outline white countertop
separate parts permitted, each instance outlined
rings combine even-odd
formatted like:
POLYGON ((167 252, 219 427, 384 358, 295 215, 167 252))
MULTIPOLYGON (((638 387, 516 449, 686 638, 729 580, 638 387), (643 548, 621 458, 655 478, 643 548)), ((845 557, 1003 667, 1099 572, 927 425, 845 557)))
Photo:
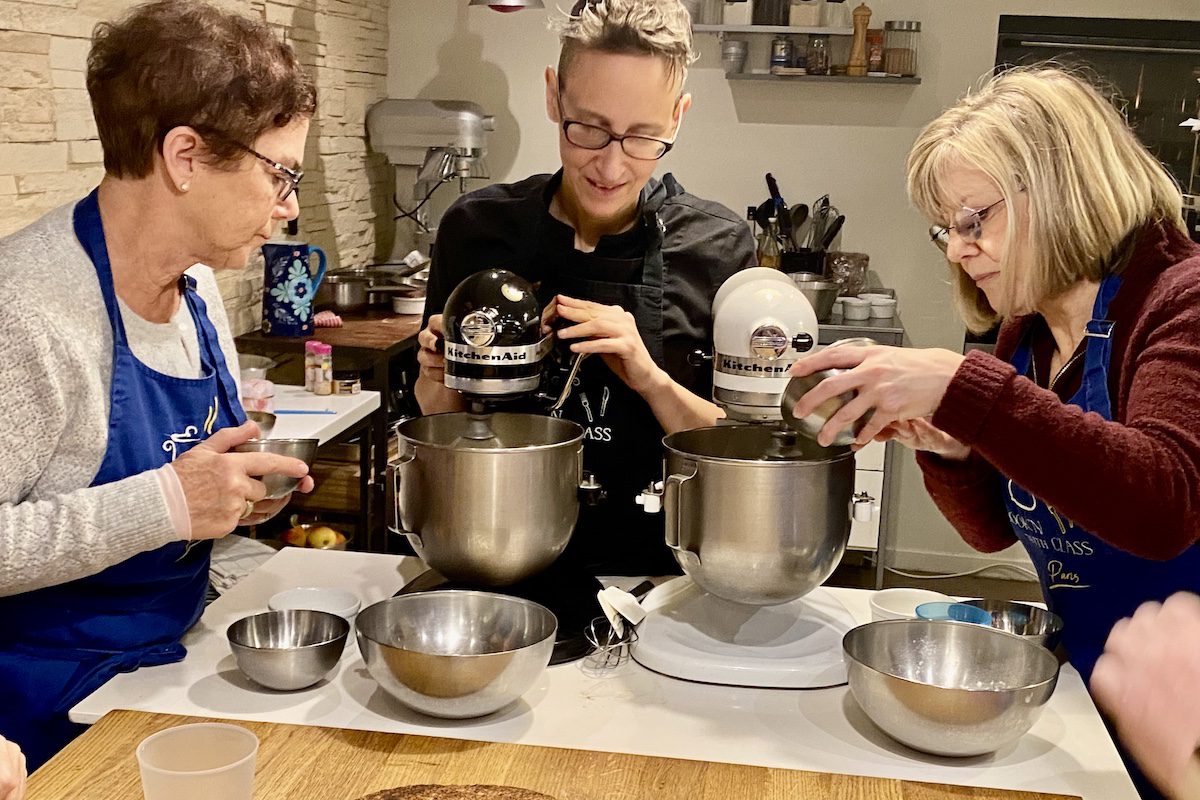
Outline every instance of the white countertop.
POLYGON ((363 391, 354 395, 337 395, 319 396, 305 390, 300 386, 276 384, 274 398, 277 420, 270 438, 317 438, 323 445, 379 409, 381 403, 380 394, 374 391, 363 391), (293 414, 278 413, 282 410, 328 412, 332 413, 293 414))
MULTIPOLYGON (((419 560, 386 555, 285 548, 210 606, 184 641, 190 653, 182 662, 119 675, 70 711, 71 720, 91 724, 111 709, 121 709, 381 731, 614 752, 1076 795, 1092 800, 1137 800, 1137 795, 1078 673, 1064 666, 1056 691, 1033 728, 1015 744, 990 756, 965 759, 938 758, 913 751, 889 739, 865 718, 845 686, 818 690, 751 689, 700 684, 666 678, 629 661, 611 672, 596 673, 577 662, 548 668, 537 685, 512 707, 480 720, 453 721, 425 718, 400 706, 371 680, 351 640, 337 671, 316 687, 292 693, 264 691, 245 679, 234 664, 224 631, 236 619, 265 610, 268 598, 282 589, 305 585, 348 588, 358 594, 365 605, 386 598, 425 569, 419 560)), ((830 590, 859 621, 869 620, 868 591, 835 588, 830 590)))

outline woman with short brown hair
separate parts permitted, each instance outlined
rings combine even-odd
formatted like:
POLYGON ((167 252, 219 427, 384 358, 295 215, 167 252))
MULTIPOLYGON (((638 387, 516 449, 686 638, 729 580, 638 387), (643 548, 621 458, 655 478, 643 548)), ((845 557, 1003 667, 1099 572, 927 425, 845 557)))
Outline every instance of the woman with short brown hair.
POLYGON ((280 472, 302 479, 301 492, 313 487, 302 460, 230 451, 259 431, 247 421, 238 401, 236 354, 212 270, 244 268, 250 253, 299 210, 294 196, 316 92, 291 51, 264 25, 192 0, 169 0, 136 7, 121 21, 97 26, 88 60, 87 80, 107 171, 99 187, 79 202, 59 209, 0 242, 0 410, 6 424, 0 427, 0 734, 20 744, 34 769, 77 733, 66 712, 116 673, 182 659, 181 638, 203 611, 212 539, 276 514, 288 500, 266 500, 261 475, 280 472))

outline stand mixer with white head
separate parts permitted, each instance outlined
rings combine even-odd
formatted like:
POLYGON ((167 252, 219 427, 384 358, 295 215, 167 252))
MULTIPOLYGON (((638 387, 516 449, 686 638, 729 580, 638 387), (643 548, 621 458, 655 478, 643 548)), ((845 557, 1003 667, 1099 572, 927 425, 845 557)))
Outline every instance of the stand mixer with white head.
POLYGON ((848 447, 823 447, 789 427, 781 410, 793 363, 814 347, 819 330, 813 307, 787 276, 768 268, 751 268, 735 274, 721 286, 714 300, 713 399, 735 423, 674 433, 665 437, 664 484, 639 498, 648 511, 660 504, 666 515, 665 537, 686 577, 668 583, 647 597, 649 612, 632 649, 633 657, 647 667, 680 678, 741 685, 805 688, 832 685, 846 681, 839 639, 853 624, 853 618, 836 600, 818 588, 839 564, 848 540, 854 479, 853 454, 848 447))

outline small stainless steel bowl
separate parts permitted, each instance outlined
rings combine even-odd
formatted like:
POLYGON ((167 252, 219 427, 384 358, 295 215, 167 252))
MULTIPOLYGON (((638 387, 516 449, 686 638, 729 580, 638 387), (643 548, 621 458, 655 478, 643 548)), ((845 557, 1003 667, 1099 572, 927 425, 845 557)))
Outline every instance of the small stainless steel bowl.
POLYGON ((238 361, 240 378, 243 383, 258 379, 266 379, 269 371, 279 364, 275 360, 264 356, 238 353, 238 361))
POLYGON ((350 628, 349 622, 342 617, 328 612, 308 610, 282 610, 263 613, 243 618, 228 627, 227 636, 237 666, 250 679, 267 688, 286 691, 302 689, 320 681, 335 668, 341 656, 350 628))
POLYGON ((887 620, 865 624, 849 631, 842 640, 851 693, 867 716, 889 736, 914 749, 942 756, 972 756, 993 752, 1017 740, 1034 724, 1055 688, 1059 672, 1059 661, 1047 650, 1017 636, 985 626, 958 622, 919 620, 887 620))
POLYGON ((258 426, 260 431, 260 438, 264 439, 269 438, 278 419, 275 414, 263 411, 247 410, 245 413, 248 419, 255 422, 258 426))
POLYGON ((826 321, 831 317, 834 304, 841 290, 841 285, 835 282, 823 280, 814 280, 807 277, 807 273, 796 273, 789 276, 794 284, 811 304, 819 321, 826 321))
POLYGON ((1059 615, 1036 606, 1021 602, 983 599, 961 601, 966 604, 983 609, 992 615, 991 627, 1020 636, 1049 650, 1054 650, 1058 643, 1063 629, 1063 620, 1059 615))
MULTIPOLYGON (((794 417, 793 410, 800 398, 824 380, 845 373, 844 369, 827 369, 805 376, 792 377, 785 389, 781 403, 782 416, 787 425, 808 438, 815 440, 823 427, 837 411, 856 397, 856 391, 844 392, 827 400, 803 419, 794 417)), ((866 413, 858 418, 850 427, 842 430, 829 446, 848 446, 852 444, 872 414, 866 413)), ((878 344, 874 340, 864 337, 855 337, 836 341, 827 347, 854 346, 866 346, 878 344)))
POLYGON ((549 663, 557 629, 557 618, 545 607, 523 599, 489 592, 449 590, 416 593, 394 597, 366 607, 356 618, 356 638, 368 670, 382 688, 406 706, 430 716, 455 719, 485 716, 512 704, 532 687, 549 663))
MULTIPOLYGON (((320 440, 315 439, 272 439, 258 438, 249 440, 234 447, 235 452, 247 453, 254 452, 268 452, 303 460, 311 469, 320 440)), ((261 477, 266 487, 267 493, 264 499, 279 499, 294 491, 299 483, 300 479, 281 474, 269 474, 261 477)))

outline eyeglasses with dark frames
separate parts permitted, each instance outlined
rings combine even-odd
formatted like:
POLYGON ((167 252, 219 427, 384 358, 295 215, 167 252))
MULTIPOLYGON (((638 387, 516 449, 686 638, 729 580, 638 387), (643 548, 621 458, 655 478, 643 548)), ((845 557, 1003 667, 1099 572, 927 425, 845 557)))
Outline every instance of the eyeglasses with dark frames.
POLYGON ((964 206, 955 217, 952 226, 933 225, 929 229, 929 235, 932 242, 944 253, 948 252, 950 230, 957 231, 959 235, 965 242, 972 243, 979 241, 982 235, 982 225, 989 217, 991 210, 1005 201, 1003 198, 981 209, 974 209, 964 206))
POLYGON ((564 136, 570 144, 588 150, 603 150, 613 141, 617 141, 625 155, 638 160, 655 161, 660 159, 673 148, 675 142, 646 136, 630 134, 618 135, 602 127, 566 118, 560 95, 557 101, 564 136))
POLYGON ((278 201, 282 203, 288 199, 297 189, 304 175, 302 170, 289 168, 274 160, 239 142, 233 142, 239 147, 263 162, 274 170, 274 177, 278 185, 278 201))

